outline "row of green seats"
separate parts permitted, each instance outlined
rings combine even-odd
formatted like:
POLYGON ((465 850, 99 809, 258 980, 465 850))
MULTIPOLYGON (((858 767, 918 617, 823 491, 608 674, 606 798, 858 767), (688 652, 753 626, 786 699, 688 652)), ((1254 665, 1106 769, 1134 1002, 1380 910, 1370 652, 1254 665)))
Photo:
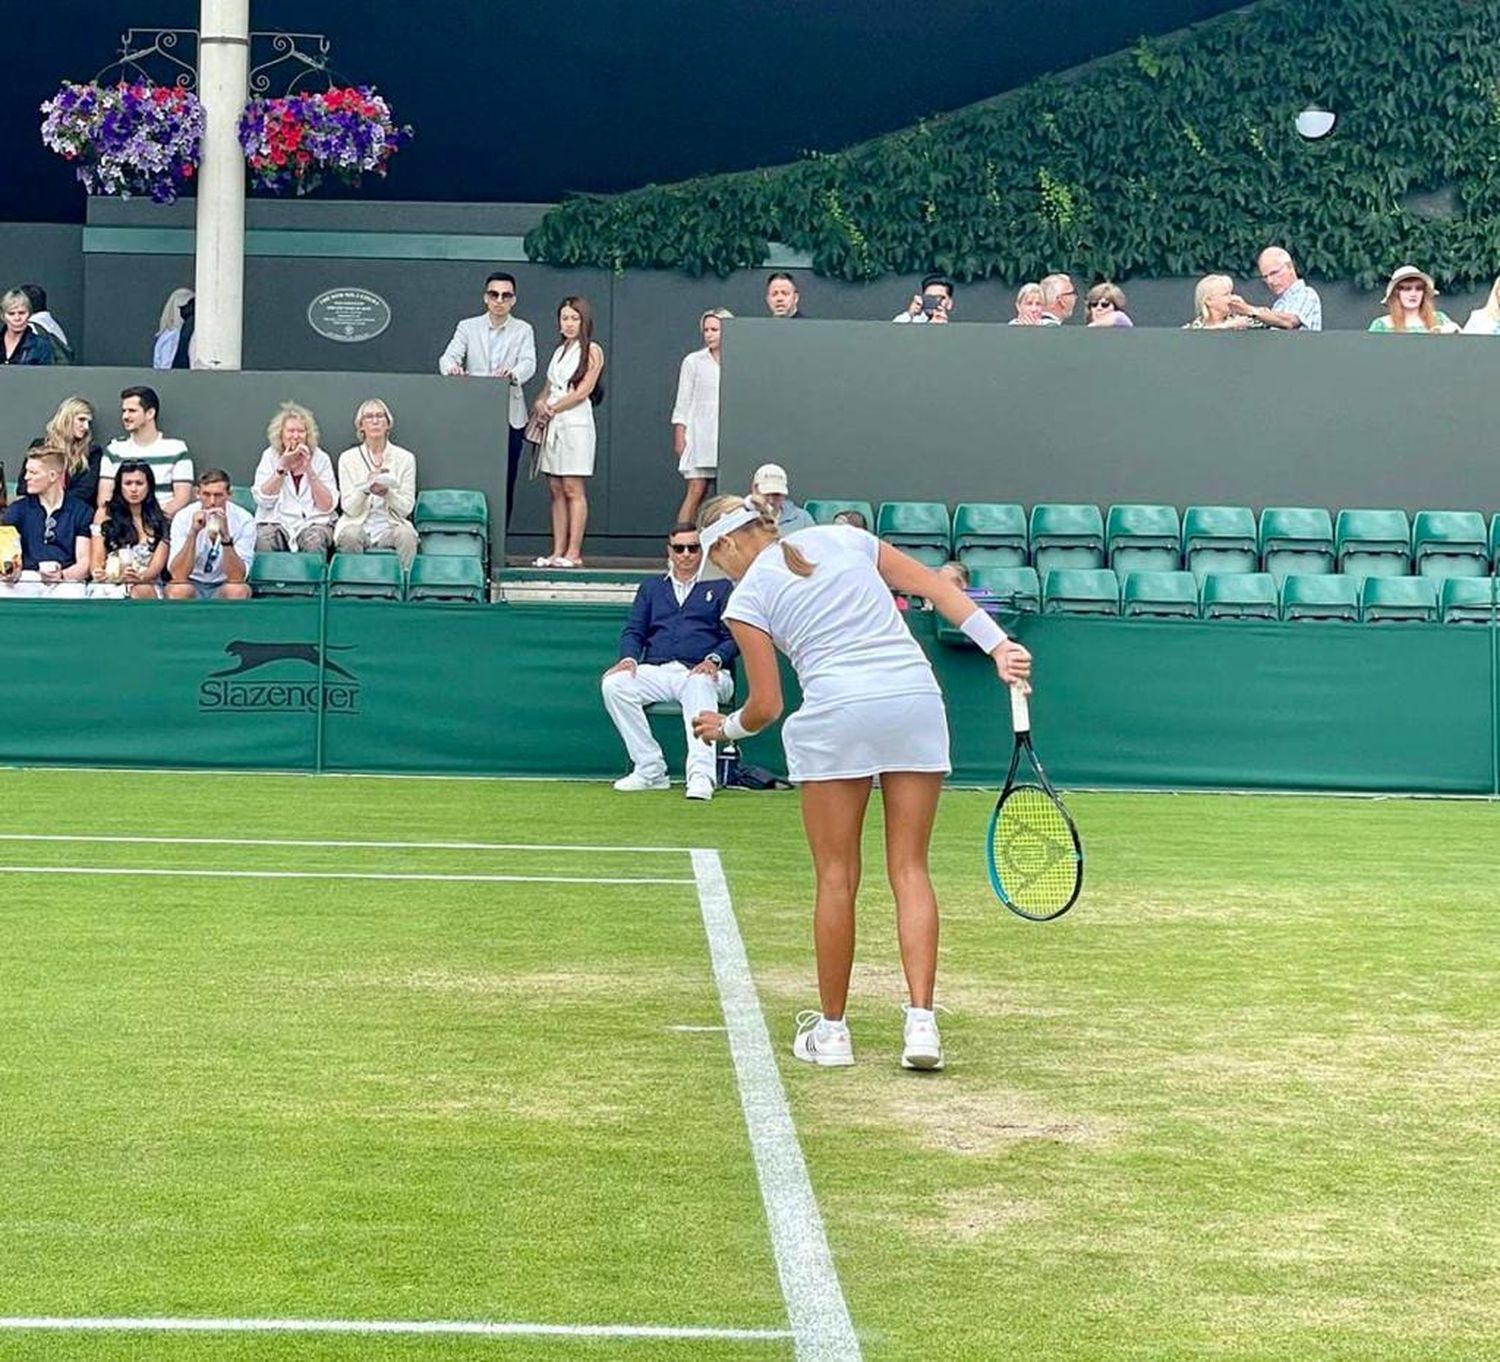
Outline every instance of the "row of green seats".
POLYGON ((1287 575, 1345 573, 1354 576, 1482 577, 1500 571, 1500 513, 1488 523, 1478 511, 1420 511, 1412 518, 1402 509, 1345 509, 1334 519, 1325 508, 1266 507, 1258 518, 1248 506, 1192 506, 1181 515, 1173 505, 1137 503, 1111 505, 1106 516, 1093 504, 1039 503, 1029 513, 1016 503, 961 503, 950 518, 945 502, 883 502, 875 512, 867 501, 809 500, 806 508, 819 523, 829 523, 840 511, 858 510, 879 536, 933 566, 954 557, 970 568, 1033 565, 1042 576, 1053 569, 1109 567, 1119 573, 1141 570, 1173 571, 1185 567, 1200 579, 1213 572, 1268 572, 1280 582, 1287 575))
POLYGON ((319 554, 282 552, 258 553, 251 562, 248 578, 254 597, 317 597, 325 588, 330 598, 399 601, 459 601, 481 604, 488 601, 488 583, 481 559, 473 554, 420 554, 414 559, 409 577, 403 573, 399 559, 390 553, 336 554, 327 562, 319 554))
POLYGON ((989 608, 1001 611, 1170 619, 1245 619, 1298 621, 1492 623, 1496 610, 1496 579, 1488 576, 1451 578, 1289 574, 1279 582, 1269 573, 1209 573, 1201 579, 1186 571, 1134 571, 1120 576, 1110 569, 1053 569, 1044 579, 1029 567, 978 567, 971 572, 971 587, 989 608))

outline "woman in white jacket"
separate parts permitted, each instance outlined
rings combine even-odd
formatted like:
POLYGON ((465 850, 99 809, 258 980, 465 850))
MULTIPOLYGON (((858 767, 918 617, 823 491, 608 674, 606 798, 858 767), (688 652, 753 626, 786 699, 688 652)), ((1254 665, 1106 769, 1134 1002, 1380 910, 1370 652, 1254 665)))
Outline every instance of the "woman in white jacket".
POLYGON ((676 398, 672 413, 673 451, 686 486, 676 518, 676 523, 694 523, 699 507, 717 478, 720 359, 722 321, 734 315, 725 308, 707 310, 699 318, 704 347, 685 356, 681 365, 676 398))

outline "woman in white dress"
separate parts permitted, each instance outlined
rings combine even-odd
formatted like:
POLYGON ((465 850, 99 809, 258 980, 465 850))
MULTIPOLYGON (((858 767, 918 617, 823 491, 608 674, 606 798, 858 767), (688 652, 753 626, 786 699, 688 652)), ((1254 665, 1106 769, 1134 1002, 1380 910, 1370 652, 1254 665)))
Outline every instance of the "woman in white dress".
POLYGON ((676 518, 677 523, 694 523, 701 502, 717 477, 720 356, 723 320, 734 316, 728 309, 716 308, 702 313, 699 326, 705 347, 686 355, 681 364, 676 399, 672 412, 673 450, 678 459, 678 469, 687 484, 676 518))
POLYGON ((933 1011, 939 915, 928 871, 928 849, 943 777, 950 770, 944 702, 929 662, 897 613, 892 590, 924 597, 993 659, 1000 682, 1027 682, 1031 656, 951 582, 868 533, 848 526, 815 526, 780 540, 774 513, 762 496, 715 498, 702 513, 700 538, 705 556, 737 583, 724 615, 741 653, 749 694, 743 707, 727 717, 705 710, 693 722, 698 737, 738 741, 776 721, 784 708, 776 650, 789 657, 803 692, 803 705, 782 727, 790 778, 800 786, 803 818, 817 878, 814 929, 821 1011, 799 1015, 793 1055, 823 1067, 849 1065, 854 1054, 844 1014, 853 959, 862 827, 874 776, 881 777, 887 871, 895 899, 900 949, 909 995, 901 1063, 904 1068, 940 1069, 944 1061, 933 1011))
POLYGON ((604 365, 603 348, 593 340, 593 320, 590 305, 581 296, 565 296, 558 310, 559 342, 548 365, 546 388, 534 403, 533 412, 547 422, 539 454, 538 469, 547 475, 553 544, 551 555, 535 560, 537 566, 573 568, 583 566, 582 549, 588 514, 586 479, 594 473, 596 436, 593 407, 604 390, 598 384, 604 365))

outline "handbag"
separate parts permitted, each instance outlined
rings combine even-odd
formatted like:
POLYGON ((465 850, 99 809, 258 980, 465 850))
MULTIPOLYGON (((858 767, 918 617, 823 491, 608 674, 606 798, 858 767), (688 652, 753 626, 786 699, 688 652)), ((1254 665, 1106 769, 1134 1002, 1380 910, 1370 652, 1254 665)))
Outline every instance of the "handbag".
POLYGON ((539 446, 543 443, 550 420, 545 413, 533 411, 524 432, 524 441, 539 446))

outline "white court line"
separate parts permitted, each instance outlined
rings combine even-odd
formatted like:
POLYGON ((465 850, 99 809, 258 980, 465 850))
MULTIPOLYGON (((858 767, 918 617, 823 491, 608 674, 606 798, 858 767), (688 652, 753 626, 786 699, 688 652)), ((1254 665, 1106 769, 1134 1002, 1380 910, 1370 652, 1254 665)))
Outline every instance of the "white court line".
POLYGON ((862 1354, 845 1301, 784 1092, 718 853, 694 848, 691 854, 700 904, 746 1123, 798 1362, 859 1362, 862 1354))
POLYGON ((229 846, 302 848, 428 850, 515 851, 644 854, 688 854, 688 847, 520 844, 476 842, 338 840, 277 839, 273 838, 215 838, 201 837, 0 833, 0 841, 13 842, 111 843, 141 845, 229 846))
POLYGON ((692 885, 694 880, 682 878, 545 876, 541 875, 277 871, 248 871, 207 868, 159 868, 0 865, 0 872, 89 876, 206 878, 269 880, 390 881, 499 883, 539 883, 593 885, 692 885))
POLYGON ((0 1317, 0 1331, 231 1333, 296 1333, 300 1334, 539 1336, 656 1340, 781 1341, 793 1337, 789 1330, 611 1324, 584 1325, 475 1321, 403 1321, 303 1319, 39 1317, 0 1317))

